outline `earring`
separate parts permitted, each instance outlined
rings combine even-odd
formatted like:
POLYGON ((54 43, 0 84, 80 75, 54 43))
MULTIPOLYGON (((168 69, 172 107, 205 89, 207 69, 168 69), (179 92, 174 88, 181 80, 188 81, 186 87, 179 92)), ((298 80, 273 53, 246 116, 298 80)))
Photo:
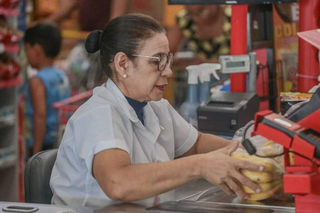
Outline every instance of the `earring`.
POLYGON ((123 78, 126 79, 127 78, 127 74, 123 74, 123 78))

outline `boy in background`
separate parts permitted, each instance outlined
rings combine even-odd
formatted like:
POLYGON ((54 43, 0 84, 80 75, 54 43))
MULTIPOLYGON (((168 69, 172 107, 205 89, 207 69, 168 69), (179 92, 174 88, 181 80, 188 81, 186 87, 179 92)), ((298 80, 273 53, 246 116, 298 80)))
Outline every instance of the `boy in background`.
POLYGON ((30 157, 40 151, 43 150, 54 148, 58 138, 59 118, 58 111, 53 108, 53 104, 69 97, 70 95, 69 83, 67 77, 62 70, 55 67, 53 67, 54 59, 60 52, 62 38, 59 30, 55 25, 47 23, 39 23, 27 29, 25 35, 24 39, 27 57, 29 64, 34 68, 38 70, 37 74, 28 81, 26 89, 26 101, 25 124, 25 136, 27 148, 27 157, 30 157))

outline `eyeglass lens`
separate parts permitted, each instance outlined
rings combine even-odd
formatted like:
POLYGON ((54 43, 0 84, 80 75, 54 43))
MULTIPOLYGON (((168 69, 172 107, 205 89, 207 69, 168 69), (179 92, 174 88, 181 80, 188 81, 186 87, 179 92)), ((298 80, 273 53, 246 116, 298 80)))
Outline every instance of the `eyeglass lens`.
POLYGON ((171 53, 167 54, 169 55, 163 54, 160 55, 159 70, 162 71, 163 71, 168 64, 169 67, 170 68, 172 64, 173 54, 171 53))

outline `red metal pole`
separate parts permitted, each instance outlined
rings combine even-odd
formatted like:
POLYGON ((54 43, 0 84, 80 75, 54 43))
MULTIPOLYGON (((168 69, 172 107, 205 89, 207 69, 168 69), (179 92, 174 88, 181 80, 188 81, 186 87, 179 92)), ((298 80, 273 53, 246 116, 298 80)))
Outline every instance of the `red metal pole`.
MULTIPOLYGON (((231 55, 238 55, 247 54, 247 21, 248 5, 232 5, 231 28, 231 55)), ((245 73, 241 73, 239 74, 231 74, 231 92, 245 92, 246 90, 246 75, 245 73)))
MULTIPOLYGON (((300 38, 299 39, 299 50, 298 73, 298 92, 308 92, 308 90, 319 83, 317 79, 319 75, 318 49, 307 42, 300 38)), ((310 30, 317 29, 319 28, 320 6, 320 0, 300 0, 300 9, 299 30, 300 32, 310 30)))

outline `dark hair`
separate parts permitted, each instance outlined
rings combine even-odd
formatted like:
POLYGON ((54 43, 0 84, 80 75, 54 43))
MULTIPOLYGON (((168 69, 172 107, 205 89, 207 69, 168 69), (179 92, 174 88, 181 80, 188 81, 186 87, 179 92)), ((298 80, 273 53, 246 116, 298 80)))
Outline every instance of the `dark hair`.
POLYGON ((57 26, 51 23, 39 23, 27 29, 25 33, 24 40, 25 43, 28 43, 33 46, 33 45, 38 44, 42 47, 47 57, 53 58, 59 54, 61 46, 61 40, 62 40, 60 32, 57 26))
POLYGON ((156 33, 165 33, 164 28, 155 20, 151 17, 146 15, 138 14, 127 14, 122 16, 121 16, 114 19, 108 23, 103 32, 98 30, 94 31, 90 33, 86 40, 85 46, 86 50, 90 53, 94 53, 100 50, 100 54, 102 66, 107 75, 112 78, 113 76, 112 70, 109 64, 113 61, 113 57, 119 52, 124 52, 132 61, 135 58, 131 55, 135 55, 141 46, 141 42, 152 37, 156 33))

